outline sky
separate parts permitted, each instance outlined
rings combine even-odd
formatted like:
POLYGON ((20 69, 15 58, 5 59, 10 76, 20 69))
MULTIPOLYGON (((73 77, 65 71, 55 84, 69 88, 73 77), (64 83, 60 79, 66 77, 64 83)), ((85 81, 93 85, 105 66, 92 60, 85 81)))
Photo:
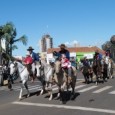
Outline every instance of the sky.
POLYGON ((8 22, 12 22, 15 26, 17 30, 17 38, 21 37, 22 35, 26 35, 28 39, 28 42, 26 46, 19 42, 15 44, 19 47, 19 48, 13 51, 13 55, 25 55, 29 46, 33 47, 35 52, 39 52, 39 45, 38 43, 41 38, 44 34, 50 34, 50 35, 53 39, 53 41, 54 47, 58 47, 61 43, 67 43, 72 44, 73 42, 77 42, 82 46, 97 46, 101 48, 101 45, 107 41, 109 41, 112 35, 115 35, 115 0, 0 0, 0 25, 4 25, 8 22))

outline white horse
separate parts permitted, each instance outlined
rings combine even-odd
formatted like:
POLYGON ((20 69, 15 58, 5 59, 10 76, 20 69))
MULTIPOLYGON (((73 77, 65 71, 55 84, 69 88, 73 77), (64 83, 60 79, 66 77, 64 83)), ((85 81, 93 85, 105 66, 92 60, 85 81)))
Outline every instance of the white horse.
POLYGON ((49 95, 49 100, 52 100, 53 97, 52 92, 52 86, 53 80, 52 82, 53 78, 52 80, 53 76, 54 68, 53 69, 53 64, 48 64, 43 60, 41 60, 41 67, 39 73, 41 70, 42 74, 40 74, 42 79, 44 78, 44 82, 46 83, 42 84, 43 86, 43 87, 40 93, 42 95, 44 91, 48 91, 49 95))
MULTIPOLYGON (((49 100, 52 100, 52 93, 50 93, 52 90, 52 77, 53 69, 51 65, 46 63, 45 61, 42 61, 41 65, 38 61, 36 64, 32 64, 32 72, 35 73, 35 68, 37 72, 36 74, 36 78, 37 76, 38 80, 40 80, 43 87, 42 88, 40 94, 44 94, 43 93, 46 89, 50 94, 49 100)), ((25 66, 21 63, 17 61, 16 61, 10 64, 10 75, 11 75, 17 70, 18 70, 20 78, 21 78, 22 84, 19 96, 20 101, 22 97, 23 88, 25 88, 27 91, 27 97, 31 96, 30 95, 30 94, 27 83, 29 79, 29 73, 26 66, 25 66)))
MULTIPOLYGON (((21 101, 22 97, 23 88, 26 88, 27 92, 27 97, 31 96, 30 95, 30 94, 27 83, 29 79, 29 73, 26 66, 25 66, 21 63, 17 61, 16 61, 12 63, 11 63, 9 67, 10 67, 10 75, 12 75, 17 69, 22 82, 21 90, 20 91, 19 98, 21 101)), ((37 69, 37 73, 36 76, 40 76, 39 72, 40 74, 39 69, 40 71, 40 65, 32 65, 32 71, 34 71, 35 67, 37 69)))

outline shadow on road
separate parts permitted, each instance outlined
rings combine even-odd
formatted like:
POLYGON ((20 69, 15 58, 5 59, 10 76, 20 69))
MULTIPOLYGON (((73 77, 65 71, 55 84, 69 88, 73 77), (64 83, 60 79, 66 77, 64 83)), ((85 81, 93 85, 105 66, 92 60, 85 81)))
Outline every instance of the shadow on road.
MULTIPOLYGON (((53 98, 54 100, 58 100, 62 101, 62 104, 65 104, 69 101, 73 101, 81 94, 76 92, 75 94, 70 93, 72 92, 71 91, 67 91, 69 92, 65 91, 61 93, 59 98, 58 96, 57 98, 57 94, 59 93, 55 93, 53 94, 53 98)), ((46 96, 45 97, 45 98, 49 98, 49 95, 48 95, 46 96)))

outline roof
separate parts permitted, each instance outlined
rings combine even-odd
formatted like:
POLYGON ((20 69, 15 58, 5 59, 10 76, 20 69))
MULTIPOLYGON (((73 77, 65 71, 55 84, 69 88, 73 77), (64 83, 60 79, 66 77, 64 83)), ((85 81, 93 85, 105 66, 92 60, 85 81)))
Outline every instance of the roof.
MULTIPOLYGON (((68 51, 72 53, 73 52, 95 52, 97 50, 100 52, 98 53, 104 54, 105 53, 104 50, 101 49, 95 46, 91 47, 70 47, 66 48, 68 51)), ((47 51, 48 54, 52 53, 53 51, 57 51, 57 52, 61 49, 59 48, 49 48, 47 51)))

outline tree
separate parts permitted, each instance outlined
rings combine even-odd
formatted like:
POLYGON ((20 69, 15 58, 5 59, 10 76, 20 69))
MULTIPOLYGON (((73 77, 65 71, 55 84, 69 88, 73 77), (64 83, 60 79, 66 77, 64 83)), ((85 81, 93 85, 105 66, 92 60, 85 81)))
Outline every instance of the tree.
POLYGON ((18 49, 18 47, 14 44, 17 42, 21 42, 24 44, 22 45, 27 45, 27 37, 24 35, 19 38, 16 38, 17 33, 16 30, 16 29, 12 22, 9 22, 5 24, 2 29, 3 33, 4 33, 3 38, 5 39, 6 45, 6 55, 7 53, 9 57, 12 57, 12 52, 14 49, 18 49))
POLYGON ((0 64, 2 64, 2 49, 1 42, 3 34, 4 34, 2 30, 3 28, 4 27, 0 26, 0 64))
POLYGON ((114 46, 115 44, 115 35, 113 35, 112 37, 111 35, 110 41, 114 46))
POLYGON ((102 49, 106 51, 106 50, 110 49, 111 45, 112 45, 110 41, 106 41, 102 46, 102 49))

